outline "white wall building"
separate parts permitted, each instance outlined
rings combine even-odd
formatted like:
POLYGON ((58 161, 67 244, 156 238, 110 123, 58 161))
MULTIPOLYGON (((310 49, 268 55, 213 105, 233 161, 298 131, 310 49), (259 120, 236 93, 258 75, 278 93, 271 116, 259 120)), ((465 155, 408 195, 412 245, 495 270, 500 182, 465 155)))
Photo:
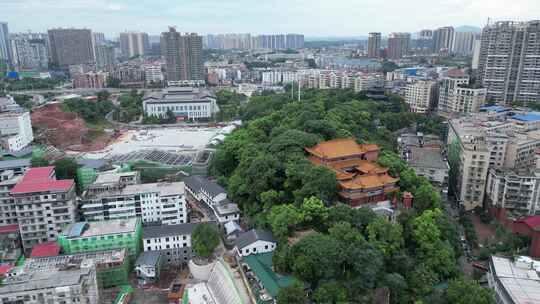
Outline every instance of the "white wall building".
POLYGON ((219 112, 219 108, 216 102, 216 97, 208 91, 202 88, 180 87, 170 87, 160 92, 151 93, 143 98, 143 108, 145 114, 151 116, 165 117, 168 111, 172 111, 176 117, 181 117, 189 119, 209 119, 219 112))
POLYGON ((518 257, 513 262, 512 259, 494 256, 491 256, 489 263, 489 270, 487 274, 488 283, 489 287, 495 291, 496 304, 540 303, 540 278, 539 274, 540 268, 540 262, 536 261, 524 256, 518 257))
POLYGON ((143 227, 143 237, 142 235, 143 249, 145 252, 152 251, 159 251, 163 258, 164 263, 177 265, 186 264, 192 258, 192 240, 191 236, 195 227, 199 224, 189 223, 184 224, 151 226, 143 227))
POLYGON ((235 240, 235 250, 239 256, 247 256, 253 254, 257 254, 271 252, 275 250, 277 243, 273 236, 270 232, 258 229, 253 229, 239 235, 235 240))
POLYGON ((12 151, 18 151, 29 145, 33 140, 33 132, 29 112, 5 112, 0 114, 0 144, 5 150, 12 151))
POLYGON ((142 218, 143 223, 160 223, 166 225, 179 224, 187 222, 187 208, 185 198, 183 182, 176 182, 172 183, 153 183, 128 185, 119 190, 90 195, 84 195, 81 201, 80 209, 83 216, 86 220, 96 221, 125 218, 140 217, 142 218))
POLYGON ((161 64, 147 64, 149 65, 144 65, 143 68, 145 75, 145 79, 146 83, 158 83, 164 81, 164 73, 163 75, 161 64))
POLYGON ((432 81, 422 80, 417 81, 417 82, 407 85, 405 93, 405 101, 410 107, 410 111, 416 113, 421 113, 423 114, 428 112, 435 96, 436 83, 432 81))

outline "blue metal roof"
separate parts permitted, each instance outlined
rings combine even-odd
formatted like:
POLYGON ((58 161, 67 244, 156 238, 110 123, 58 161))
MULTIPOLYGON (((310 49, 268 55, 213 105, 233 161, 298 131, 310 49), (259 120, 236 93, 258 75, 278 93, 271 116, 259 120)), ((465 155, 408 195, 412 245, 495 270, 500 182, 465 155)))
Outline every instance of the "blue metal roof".
POLYGON ((516 115, 512 116, 512 118, 518 120, 526 122, 539 121, 540 121, 540 114, 538 113, 528 113, 530 114, 516 115))
POLYGON ((492 112, 496 112, 498 113, 508 111, 511 109, 506 107, 495 105, 491 106, 484 106, 480 108, 480 111, 492 112))
POLYGON ((68 237, 79 237, 83 232, 87 224, 87 222, 78 222, 74 224, 73 225, 69 231, 68 233, 68 237))

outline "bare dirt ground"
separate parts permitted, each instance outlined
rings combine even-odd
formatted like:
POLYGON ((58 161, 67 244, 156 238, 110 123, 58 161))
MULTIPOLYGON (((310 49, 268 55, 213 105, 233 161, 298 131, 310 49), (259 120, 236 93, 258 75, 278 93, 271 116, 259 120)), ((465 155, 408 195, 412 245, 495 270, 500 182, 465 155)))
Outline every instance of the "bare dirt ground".
POLYGON ((88 128, 84 120, 75 113, 62 112, 59 104, 49 104, 34 110, 31 115, 32 125, 38 128, 39 140, 63 150, 88 151, 92 151, 101 150, 105 148, 109 142, 113 139, 111 135, 105 134, 96 134, 95 131, 88 128))
POLYGON ((475 228, 478 239, 478 244, 483 244, 485 240, 489 240, 493 238, 495 235, 495 227, 492 225, 486 224, 481 221, 478 215, 474 214, 470 216, 475 228))

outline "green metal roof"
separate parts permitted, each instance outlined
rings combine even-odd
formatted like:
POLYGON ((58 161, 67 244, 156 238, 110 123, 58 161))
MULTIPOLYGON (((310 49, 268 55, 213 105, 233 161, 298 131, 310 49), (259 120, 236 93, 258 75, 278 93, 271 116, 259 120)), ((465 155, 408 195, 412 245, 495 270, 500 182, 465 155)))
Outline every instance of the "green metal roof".
POLYGON ((276 298, 278 294, 280 288, 286 287, 291 285, 297 280, 292 276, 283 276, 275 273, 272 269, 272 260, 273 254, 271 251, 270 253, 256 254, 247 256, 243 258, 243 262, 249 265, 249 267, 262 283, 264 287, 273 298, 276 298))

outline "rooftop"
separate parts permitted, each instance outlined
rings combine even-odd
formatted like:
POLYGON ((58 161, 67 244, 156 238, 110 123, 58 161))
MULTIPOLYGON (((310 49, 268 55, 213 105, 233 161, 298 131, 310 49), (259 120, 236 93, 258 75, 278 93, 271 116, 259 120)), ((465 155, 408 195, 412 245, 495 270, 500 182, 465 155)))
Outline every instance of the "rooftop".
POLYGON ((0 294, 19 293, 35 290, 55 288, 59 287, 76 286, 82 284, 82 278, 89 276, 93 270, 91 266, 90 267, 70 268, 63 270, 57 269, 44 272, 33 272, 25 273, 6 278, 0 286, 0 294))
POLYGON ((449 169, 447 162, 444 159, 441 153, 441 149, 437 148, 422 147, 410 147, 410 154, 408 162, 412 167, 425 167, 439 169, 449 169))
POLYGON ((74 186, 74 180, 56 180, 55 175, 54 167, 50 166, 46 167, 31 168, 25 173, 23 180, 16 185, 10 192, 12 194, 19 194, 41 192, 58 192, 56 191, 66 192, 74 186))
POLYGON ((105 221, 95 222, 85 222, 84 230, 79 229, 82 222, 74 223, 69 225, 65 227, 62 233, 67 239, 80 237, 83 238, 112 234, 117 234, 130 233, 135 232, 140 224, 139 219, 135 218, 128 219, 121 219, 105 221), (79 230, 79 233, 75 233, 75 230, 79 230))
POLYGON ((37 244, 33 246, 31 253, 31 257, 50 257, 59 255, 61 249, 58 243, 53 241, 54 242, 49 242, 37 244))
POLYGON ((186 235, 190 235, 198 224, 196 223, 187 223, 183 224, 167 225, 145 226, 143 229, 143 239, 152 238, 164 237, 169 236, 186 235))
POLYGON ((18 224, 14 224, 10 225, 0 226, 0 234, 9 233, 14 233, 19 231, 19 227, 18 224))
POLYGON ((358 144, 355 139, 349 138, 347 139, 338 139, 322 142, 311 148, 306 148, 306 151, 311 154, 320 158, 330 159, 364 154, 364 153, 374 151, 378 151, 379 147, 374 144, 358 144))
POLYGON ((241 234, 236 238, 235 242, 235 246, 239 249, 241 249, 259 240, 276 243, 276 241, 271 232, 265 230, 257 229, 252 229, 248 231, 241 234))
POLYGON ((159 192, 159 196, 164 196, 183 195, 185 190, 184 182, 164 182, 160 183, 151 183, 131 185, 126 186, 121 193, 128 194, 134 194, 148 192, 159 192))
POLYGON ((102 267, 107 268, 112 263, 120 263, 124 261, 127 253, 126 249, 115 249, 113 250, 108 250, 89 252, 78 253, 74 254, 45 257, 32 257, 26 260, 23 267, 27 272, 34 271, 47 271, 52 270, 70 265, 80 265, 85 261, 92 260, 98 269, 102 267))
POLYGON ((500 282, 507 296, 515 303, 540 303, 540 278, 534 267, 538 266, 536 262, 527 257, 520 257, 514 263, 511 259, 495 256, 490 257, 490 265, 492 268, 492 273, 496 280, 500 282))
POLYGON ((280 288, 283 288, 292 285, 295 281, 294 277, 290 276, 282 276, 274 272, 272 268, 272 260, 273 254, 271 251, 270 253, 256 254, 243 257, 242 261, 249 265, 249 267, 254 274, 262 283, 262 284, 268 292, 273 298, 276 298, 279 292, 280 288))
POLYGON ((159 251, 145 251, 140 254, 135 263, 135 266, 140 265, 157 265, 159 261, 161 254, 159 251))
POLYGON ((190 176, 183 179, 186 186, 195 191, 203 190, 208 193, 213 197, 223 193, 227 193, 225 189, 215 182, 211 181, 204 177, 198 176, 190 176))
POLYGON ((524 122, 533 122, 540 121, 540 113, 529 113, 527 114, 520 114, 512 116, 511 119, 518 120, 524 122))
POLYGON ((177 103, 206 102, 210 101, 210 98, 216 98, 208 90, 199 88, 185 87, 170 87, 159 92, 154 92, 147 94, 144 98, 144 102, 157 103, 161 103, 165 102, 168 103, 177 103))
POLYGON ((98 174, 96 179, 93 184, 115 184, 119 183, 121 178, 124 177, 129 176, 133 177, 139 174, 136 170, 132 172, 106 172, 100 173, 98 174))
POLYGON ((5 170, 14 168, 25 167, 30 167, 30 160, 28 159, 17 159, 13 160, 8 160, 0 161, 0 170, 5 170))

